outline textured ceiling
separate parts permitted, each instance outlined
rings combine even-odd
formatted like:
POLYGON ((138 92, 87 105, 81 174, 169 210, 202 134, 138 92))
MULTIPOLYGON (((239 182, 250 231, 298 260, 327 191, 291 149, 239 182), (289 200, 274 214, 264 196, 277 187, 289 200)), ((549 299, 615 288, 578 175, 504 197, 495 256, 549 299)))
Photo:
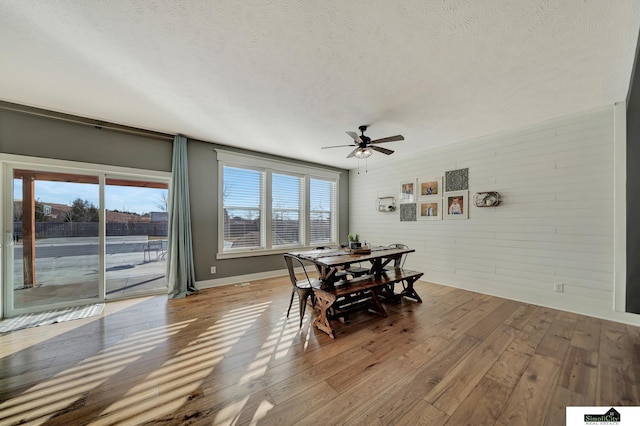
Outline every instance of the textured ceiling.
MULTIPOLYGON (((370 124, 367 134, 374 139, 402 133, 407 140, 385 144, 398 157, 471 138, 517 128, 543 120, 611 104, 626 98, 640 25, 640 0, 476 0, 404 1, 328 0, 324 1, 258 0, 241 1, 107 0, 0 0, 0 99, 7 101, 169 133, 346 168, 357 167, 358 159, 346 159, 349 147, 321 150, 322 146, 352 143, 345 131, 356 131, 360 124, 370 124)), ((388 157, 376 152, 369 160, 369 168, 388 157)))

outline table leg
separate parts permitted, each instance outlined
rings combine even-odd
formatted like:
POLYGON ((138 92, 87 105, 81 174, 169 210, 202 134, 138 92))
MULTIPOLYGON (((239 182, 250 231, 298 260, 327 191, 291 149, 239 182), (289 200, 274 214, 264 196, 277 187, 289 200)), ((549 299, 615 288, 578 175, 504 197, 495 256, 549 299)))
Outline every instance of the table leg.
POLYGON ((326 312, 329 310, 336 300, 336 296, 322 290, 314 288, 314 291, 316 299, 316 304, 320 309, 320 314, 316 318, 313 323, 315 327, 328 334, 331 338, 335 338, 335 336, 328 317, 326 312))
POLYGON ((318 272, 319 278, 323 282, 328 284, 332 284, 337 281, 336 274, 338 269, 334 267, 329 267, 322 265, 315 264, 316 268, 318 272))

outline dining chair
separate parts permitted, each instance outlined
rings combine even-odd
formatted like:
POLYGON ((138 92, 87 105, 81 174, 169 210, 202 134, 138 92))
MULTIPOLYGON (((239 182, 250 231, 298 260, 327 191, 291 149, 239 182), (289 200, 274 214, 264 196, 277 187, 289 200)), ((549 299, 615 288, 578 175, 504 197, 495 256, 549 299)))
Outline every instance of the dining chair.
MULTIPOLYGON (((408 254, 403 254, 402 256, 397 259, 394 260, 393 267, 391 268, 403 268, 407 255, 408 254)), ((397 243, 395 244, 391 244, 387 246, 388 248, 393 249, 408 249, 408 245, 402 244, 397 243)))
POLYGON ((288 319, 295 294, 298 294, 299 303, 300 326, 301 328, 308 298, 311 296, 312 306, 315 306, 315 297, 313 293, 313 288, 320 288, 322 282, 317 279, 309 277, 304 264, 297 256, 286 253, 284 256, 292 286, 292 290, 290 302, 287 312, 287 317, 288 319), (294 269, 297 267, 302 267, 305 278, 299 280, 294 269))

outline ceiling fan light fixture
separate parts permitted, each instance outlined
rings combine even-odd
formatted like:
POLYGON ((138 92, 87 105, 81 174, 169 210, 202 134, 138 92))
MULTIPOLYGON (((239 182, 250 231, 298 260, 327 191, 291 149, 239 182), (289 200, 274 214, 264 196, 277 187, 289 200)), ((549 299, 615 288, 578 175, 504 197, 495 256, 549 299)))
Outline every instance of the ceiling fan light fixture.
POLYGON ((360 135, 354 132, 348 131, 345 133, 353 139, 353 143, 349 145, 339 145, 322 147, 322 149, 344 147, 350 147, 353 149, 346 158, 350 158, 354 157, 358 159, 366 159, 372 155, 374 150, 383 154, 388 155, 393 154, 395 151, 379 146, 379 144, 404 140, 403 135, 398 135, 381 138, 373 140, 369 137, 364 135, 364 131, 368 128, 364 125, 359 128, 362 134, 360 135))
POLYGON ((367 158, 371 156, 373 151, 370 148, 366 147, 367 148, 361 148, 357 149, 354 155, 355 157, 359 159, 363 159, 367 158))

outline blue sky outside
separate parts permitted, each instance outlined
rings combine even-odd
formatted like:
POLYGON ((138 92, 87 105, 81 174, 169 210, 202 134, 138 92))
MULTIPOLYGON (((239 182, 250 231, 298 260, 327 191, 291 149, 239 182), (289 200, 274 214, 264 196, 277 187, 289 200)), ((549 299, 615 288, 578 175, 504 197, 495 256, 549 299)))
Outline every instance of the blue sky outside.
MULTIPOLYGON (((161 210, 158 206, 168 193, 167 189, 132 187, 108 185, 105 188, 105 209, 125 211, 142 214, 161 210)), ((250 208, 259 208, 260 202, 260 196, 259 185, 262 172, 253 170, 225 167, 225 206, 230 206, 250 208)), ((66 182, 56 182, 37 180, 35 184, 35 197, 39 202, 69 205, 77 198, 90 201, 98 208, 99 202, 98 184, 93 184, 66 182)), ((273 173, 272 178, 272 190, 273 206, 278 209, 298 209, 298 191, 299 179, 295 176, 273 173)), ((317 179, 310 179, 310 204, 311 210, 329 210, 331 205, 331 182, 317 179)), ((14 178, 14 199, 21 199, 22 189, 22 181, 14 178)))
MULTIPOLYGON (((168 189, 132 187, 105 185, 105 208, 109 210, 117 210, 141 214, 161 211, 158 205, 162 203, 163 194, 168 195, 168 189)), ((95 184, 64 182, 56 182, 36 180, 35 185, 35 196, 36 200, 45 204, 49 203, 71 205, 74 200, 78 198, 88 201, 99 207, 99 186, 95 184)), ((22 199, 22 181, 14 178, 14 199, 18 200, 22 199)))

